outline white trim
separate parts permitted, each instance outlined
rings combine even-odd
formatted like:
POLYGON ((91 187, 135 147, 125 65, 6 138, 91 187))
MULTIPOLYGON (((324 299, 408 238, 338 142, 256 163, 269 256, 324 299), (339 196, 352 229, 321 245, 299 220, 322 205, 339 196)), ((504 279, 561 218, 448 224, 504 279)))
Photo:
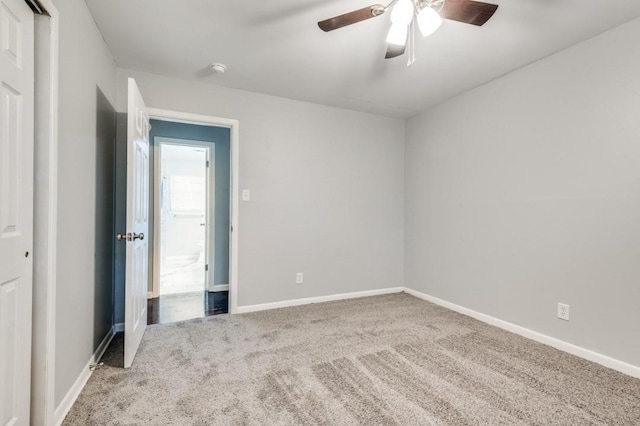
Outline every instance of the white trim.
POLYGON ((154 296, 154 292, 152 291, 148 291, 147 294, 147 299, 152 299, 156 296, 154 296))
MULTIPOLYGON (((544 344, 634 377, 640 378, 640 367, 629 364, 563 341, 481 313, 405 287, 395 287, 391 288, 339 294, 283 301, 263 304, 237 307, 237 313, 246 313, 318 303, 405 292, 410 295, 471 317, 486 323, 535 341, 544 344)), ((113 326, 85 367, 83 371, 55 411, 55 425, 60 425, 71 408, 91 375, 90 365, 95 364, 101 357, 116 333, 124 331, 124 322, 113 326)))
MULTIPOLYGON (((216 174, 216 144, 211 142, 207 148, 206 187, 206 197, 207 201, 206 206, 205 255, 205 261, 206 265, 205 274, 205 290, 213 289, 215 277, 215 258, 216 224, 215 220, 216 204, 215 196, 216 192, 215 186, 216 184, 215 172, 216 174)), ((226 231, 229 235, 228 225, 226 231)))
POLYGON ((238 120, 190 113, 154 108, 148 107, 147 110, 150 118, 187 124, 198 123, 212 124, 218 126, 232 128, 238 126, 239 122, 238 120))
MULTIPOLYGON (((48 107, 46 149, 47 154, 46 165, 38 171, 47 175, 47 185, 38 192, 34 201, 47 210, 38 223, 43 232, 34 243, 34 247, 46 248, 46 253, 41 253, 45 260, 39 264, 46 272, 38 282, 34 282, 34 289, 40 292, 44 299, 37 305, 33 307, 34 312, 46 312, 43 316, 33 316, 39 320, 33 324, 34 333, 31 347, 45 355, 35 361, 37 365, 32 364, 31 421, 48 425, 53 424, 55 403, 55 356, 56 304, 56 264, 57 242, 58 144, 58 101, 59 88, 58 84, 59 62, 59 12, 52 0, 40 0, 40 4, 49 14, 49 24, 48 79, 48 107)), ((36 150, 44 147, 36 146, 36 150)))
POLYGON ((231 225, 234 229, 230 236, 230 269, 229 273, 230 277, 229 294, 229 311, 232 315, 238 312, 238 298, 237 298, 239 283, 238 270, 238 263, 239 241, 238 235, 239 227, 239 178, 240 174, 239 163, 239 120, 223 118, 154 108, 147 108, 150 118, 183 123, 207 124, 222 127, 230 127, 231 139, 230 149, 231 163, 231 225))
POLYGON ((470 309, 405 287, 395 287, 386 289, 339 294, 308 298, 288 300, 270 303, 237 307, 237 313, 246 313, 274 309, 340 300, 403 292, 418 298, 466 315, 483 322, 557 349, 615 370, 633 377, 640 378, 640 366, 636 366, 561 340, 526 328, 470 309))
POLYGON ((239 180, 240 172, 239 132, 239 124, 236 120, 236 124, 231 127, 231 161, 232 173, 231 182, 232 188, 231 211, 231 225, 233 228, 231 234, 231 249, 230 257, 231 269, 229 274, 230 284, 228 297, 230 301, 229 313, 234 314, 238 313, 239 263, 239 210, 240 188, 239 180))
MULTIPOLYGON (((207 201, 206 206, 205 251, 205 261, 206 265, 205 272, 205 290, 213 289, 215 277, 215 258, 216 224, 215 220, 216 204, 215 196, 216 192, 216 180, 215 176, 216 170, 216 144, 211 142, 207 148, 206 187, 206 197, 207 201)), ((229 235, 228 225, 226 231, 229 235)))
POLYGON ((215 284, 213 287, 212 291, 214 292, 227 291, 229 290, 229 284, 215 284))
POLYGON ((548 345, 557 349, 615 370, 636 378, 640 378, 640 367, 632 365, 627 363, 590 350, 526 328, 470 309, 417 291, 409 288, 405 288, 405 292, 413 296, 468 316, 497 327, 543 344, 548 345))
POLYGON ((98 363, 115 335, 114 327, 112 327, 89 360, 76 380, 61 402, 55 410, 54 418, 56 426, 60 426, 80 394, 92 374, 90 366, 98 363))
POLYGON ((154 164, 153 165, 153 192, 154 196, 153 205, 153 232, 152 234, 153 240, 151 249, 153 253, 152 257, 153 261, 152 268, 152 287, 151 295, 147 298, 157 298, 160 294, 160 279, 161 275, 160 266, 160 262, 161 214, 159 205, 160 201, 160 196, 161 182, 158 177, 161 165, 161 149, 155 146, 155 141, 150 139, 150 149, 153 153, 154 164))
POLYGON ((276 302, 263 304, 244 306, 237 307, 237 313, 245 313, 268 310, 296 306, 342 300, 366 297, 380 295, 399 293, 405 291, 405 287, 393 287, 395 288, 390 288, 357 292, 345 293, 323 296, 298 299, 294 299, 276 302))

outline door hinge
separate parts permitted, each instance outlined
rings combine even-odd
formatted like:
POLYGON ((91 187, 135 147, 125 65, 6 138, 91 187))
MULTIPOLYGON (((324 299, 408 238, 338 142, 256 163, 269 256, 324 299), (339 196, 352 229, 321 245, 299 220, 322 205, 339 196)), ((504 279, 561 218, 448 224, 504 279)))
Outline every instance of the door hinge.
POLYGON ((209 266, 207 263, 205 266, 205 271, 208 271, 209 270, 209 266))
POLYGON ((206 166, 207 168, 211 165, 210 164, 209 160, 206 160, 206 166))

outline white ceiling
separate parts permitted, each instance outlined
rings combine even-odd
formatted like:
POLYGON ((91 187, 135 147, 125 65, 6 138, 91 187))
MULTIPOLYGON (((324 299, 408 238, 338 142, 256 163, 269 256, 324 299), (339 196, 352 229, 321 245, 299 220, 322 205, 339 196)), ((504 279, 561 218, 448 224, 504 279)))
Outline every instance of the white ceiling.
POLYGON ((406 56, 385 61, 385 38, 389 23, 389 14, 327 33, 317 27, 317 21, 370 5, 376 0, 280 0, 260 1, 196 0, 85 0, 89 7, 119 67, 306 101, 392 116, 408 117, 455 95, 640 16, 640 0, 495 0, 500 7, 492 19, 482 27, 448 21, 430 38, 416 37, 416 63, 410 68, 406 68, 406 56), (222 62, 229 67, 224 75, 212 75, 207 66, 212 62, 222 62))

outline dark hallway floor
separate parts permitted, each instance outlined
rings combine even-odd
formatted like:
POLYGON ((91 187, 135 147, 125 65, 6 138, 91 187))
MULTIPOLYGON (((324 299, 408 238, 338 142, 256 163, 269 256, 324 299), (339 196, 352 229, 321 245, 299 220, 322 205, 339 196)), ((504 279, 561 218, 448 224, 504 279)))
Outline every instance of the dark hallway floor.
POLYGON ((157 298, 148 300, 148 313, 147 320, 148 324, 161 324, 227 313, 228 311, 228 291, 218 292, 203 292, 199 291, 195 292, 163 295, 157 298))

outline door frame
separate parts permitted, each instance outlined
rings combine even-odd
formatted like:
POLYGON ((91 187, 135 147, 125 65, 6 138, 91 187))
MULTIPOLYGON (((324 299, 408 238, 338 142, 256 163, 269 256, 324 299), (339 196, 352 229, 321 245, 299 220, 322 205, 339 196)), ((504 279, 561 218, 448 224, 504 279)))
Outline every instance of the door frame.
POLYGON ((207 159, 210 165, 206 172, 206 194, 207 200, 205 213, 207 226, 205 230, 205 264, 209 264, 209 269, 204 271, 205 281, 204 291, 213 291, 213 285, 209 282, 213 280, 215 264, 215 187, 210 180, 215 180, 215 159, 215 144, 211 142, 167 137, 155 137, 161 140, 157 145, 155 140, 150 142, 153 149, 153 172, 154 178, 153 187, 154 201, 152 206, 153 212, 153 264, 152 290, 149 298, 156 298, 160 296, 160 264, 161 260, 160 251, 162 234, 161 230, 160 179, 162 152, 162 145, 173 145, 206 149, 207 159))
POLYGON ((229 242, 230 246, 229 275, 229 313, 233 314, 237 313, 238 302, 237 297, 239 284, 238 275, 238 264, 239 240, 238 236, 239 228, 239 197, 240 193, 239 178, 239 120, 168 110, 147 107, 150 119, 156 119, 166 121, 189 124, 205 125, 219 127, 225 127, 230 129, 230 165, 231 171, 230 210, 230 237, 229 242))
POLYGON ((60 14, 52 0, 39 0, 39 4, 44 8, 49 16, 35 15, 36 20, 49 19, 49 34, 39 33, 36 28, 36 40, 41 40, 41 44, 36 44, 35 54, 36 59, 35 98, 34 149, 34 160, 37 172, 34 177, 34 263, 33 290, 35 302, 33 306, 31 378, 31 423, 51 425, 55 423, 55 362, 56 284, 58 160, 58 108, 59 38, 60 14))

